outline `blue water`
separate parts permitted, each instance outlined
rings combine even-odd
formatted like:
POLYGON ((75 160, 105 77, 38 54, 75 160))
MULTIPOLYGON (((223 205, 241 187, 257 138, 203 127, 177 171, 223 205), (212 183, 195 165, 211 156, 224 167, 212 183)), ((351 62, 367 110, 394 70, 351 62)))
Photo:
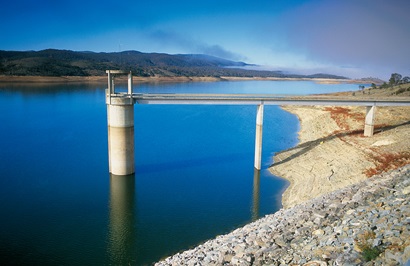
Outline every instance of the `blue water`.
MULTIPOLYGON (((192 247, 219 234, 226 233, 257 218, 276 211, 281 207, 280 197, 288 182, 269 174, 267 169, 275 152, 291 147, 297 143, 298 119, 276 106, 265 106, 263 142, 263 168, 259 173, 253 169, 256 106, 135 105, 135 147, 136 175, 126 177, 110 176, 108 171, 107 124, 104 85, 31 85, 2 84, 0 91, 0 265, 17 265, 146 265, 179 251, 192 247)), ((309 94, 357 89, 357 85, 321 85, 310 82, 237 81, 229 82, 159 84, 134 84, 135 92, 156 92, 309 94)))

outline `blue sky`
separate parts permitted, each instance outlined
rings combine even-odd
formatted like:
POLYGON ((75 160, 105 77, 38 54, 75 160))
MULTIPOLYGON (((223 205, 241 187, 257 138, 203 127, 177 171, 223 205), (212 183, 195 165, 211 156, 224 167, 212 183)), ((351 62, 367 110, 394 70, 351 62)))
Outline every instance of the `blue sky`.
POLYGON ((410 1, 406 0, 234 0, 208 0, 204 1, 186 0, 167 1, 163 0, 138 1, 72 0, 14 0, 3 2, 0 7, 1 20, 0 27, 0 50, 40 50, 50 48, 102 52, 115 52, 129 50, 137 50, 142 52, 187 53, 202 53, 239 61, 260 65, 267 69, 288 71, 306 74, 322 72, 344 75, 354 78, 371 76, 388 79, 393 71, 410 77, 410 1))

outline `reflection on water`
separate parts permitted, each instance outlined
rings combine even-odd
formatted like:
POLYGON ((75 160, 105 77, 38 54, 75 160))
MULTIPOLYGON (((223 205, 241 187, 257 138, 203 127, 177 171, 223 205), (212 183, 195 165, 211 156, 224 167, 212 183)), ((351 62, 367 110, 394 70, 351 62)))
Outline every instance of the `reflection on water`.
POLYGON ((135 175, 122 176, 118 176, 110 174, 110 187, 109 210, 109 245, 108 250, 111 264, 116 265, 133 265, 136 263, 136 259, 134 250, 136 246, 136 221, 135 208, 136 204, 135 199, 135 175))
MULTIPOLYGON (((136 265, 145 259, 138 257, 141 252, 138 242, 138 236, 137 205, 136 184, 135 175, 119 176, 110 174, 109 210, 108 254, 109 259, 108 263, 112 265, 136 265)), ((253 185, 252 198, 248 198, 252 201, 251 216, 253 221, 257 220, 260 216, 260 171, 255 169, 253 179, 253 185)))
POLYGON ((259 217, 260 209, 260 170, 254 169, 253 187, 253 191, 252 196, 253 194, 252 205, 252 221, 256 221, 259 217))

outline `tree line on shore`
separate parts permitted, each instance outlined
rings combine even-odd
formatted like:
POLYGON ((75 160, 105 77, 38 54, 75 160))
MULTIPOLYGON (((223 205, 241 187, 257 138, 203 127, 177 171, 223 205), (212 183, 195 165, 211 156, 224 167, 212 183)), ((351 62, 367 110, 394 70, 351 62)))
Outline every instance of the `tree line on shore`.
MULTIPOLYGON (((374 83, 373 82, 369 88, 368 93, 369 94, 370 94, 370 90, 375 89, 389 89, 393 95, 397 95, 405 93, 407 96, 410 91, 410 77, 406 76, 404 78, 401 74, 397 73, 392 73, 388 83, 387 82, 383 82, 382 84, 378 86, 374 83)), ((359 90, 360 88, 364 95, 365 92, 365 86, 363 85, 359 85, 359 90)), ((352 94, 355 95, 355 93, 352 94)))
POLYGON ((376 86, 376 84, 372 83, 371 86, 372 89, 377 89, 377 88, 381 89, 390 88, 397 85, 406 84, 410 83, 410 77, 408 76, 403 77, 401 74, 397 73, 392 73, 388 83, 385 82, 379 86, 376 86))

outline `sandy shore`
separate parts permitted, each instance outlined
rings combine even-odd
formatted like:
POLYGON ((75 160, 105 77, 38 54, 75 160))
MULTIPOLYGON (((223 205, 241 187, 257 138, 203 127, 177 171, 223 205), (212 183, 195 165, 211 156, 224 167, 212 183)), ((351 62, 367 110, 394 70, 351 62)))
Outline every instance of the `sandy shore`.
POLYGON ((361 181, 378 173, 384 172, 410 163, 410 107, 378 107, 376 111, 376 134, 371 137, 363 137, 365 107, 342 107, 288 106, 283 108, 299 117, 300 122, 299 143, 296 147, 277 153, 274 157, 274 163, 270 170, 273 174, 290 180, 290 185, 283 194, 282 199, 283 206, 287 208, 316 197, 361 181))

